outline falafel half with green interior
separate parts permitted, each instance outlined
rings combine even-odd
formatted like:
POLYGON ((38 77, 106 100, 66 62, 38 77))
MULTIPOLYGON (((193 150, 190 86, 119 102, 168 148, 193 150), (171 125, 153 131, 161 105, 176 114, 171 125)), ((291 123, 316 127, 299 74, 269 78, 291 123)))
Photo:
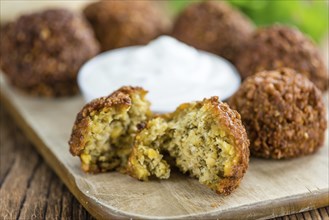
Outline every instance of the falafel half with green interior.
POLYGON ((116 169, 123 170, 126 165, 128 157, 131 151, 134 139, 137 132, 143 127, 146 120, 151 117, 150 104, 145 98, 147 91, 139 87, 130 87, 126 86, 119 89, 109 96, 96 99, 84 106, 77 116, 72 131, 71 137, 69 141, 70 151, 74 156, 79 156, 81 160, 81 166, 84 171, 94 173, 110 171, 116 169))
POLYGON ((197 102, 186 103, 179 106, 175 112, 156 117, 148 121, 144 129, 136 136, 134 146, 131 154, 129 158, 127 171, 132 176, 141 180, 147 180, 149 176, 155 176, 161 179, 167 179, 170 174, 170 166, 164 157, 165 153, 169 154, 174 161, 174 165, 178 167, 183 173, 187 173, 196 178, 203 184, 220 194, 228 195, 238 186, 247 169, 249 160, 249 142, 246 131, 242 124, 239 113, 233 110, 226 104, 219 101, 217 96, 197 102))

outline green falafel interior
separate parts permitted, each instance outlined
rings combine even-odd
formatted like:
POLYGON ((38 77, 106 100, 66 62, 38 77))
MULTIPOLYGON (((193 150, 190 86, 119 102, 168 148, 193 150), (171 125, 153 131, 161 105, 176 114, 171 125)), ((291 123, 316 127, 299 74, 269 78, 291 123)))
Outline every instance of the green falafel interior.
POLYGON ((133 142, 136 134, 146 120, 151 116, 150 103, 145 99, 146 91, 138 87, 123 87, 118 90, 107 97, 98 98, 85 106, 78 115, 74 126, 72 132, 71 138, 69 142, 71 154, 80 156, 82 169, 87 172, 104 172, 116 169, 122 170, 126 165, 128 156, 131 151, 133 142))
POLYGON ((142 180, 147 180, 151 175, 164 180, 170 177, 171 165, 177 166, 183 173, 189 173, 191 177, 196 177, 200 182, 220 194, 229 195, 239 184, 248 166, 249 156, 249 141, 239 115, 236 111, 230 109, 228 105, 219 101, 217 96, 201 101, 182 104, 172 113, 153 116, 150 110, 150 104, 145 98, 146 91, 138 87, 123 87, 109 96, 97 99, 86 105, 77 116, 69 143, 71 154, 80 156, 83 171, 92 173, 116 170, 126 172, 133 177, 142 180), (169 156, 170 160, 164 155, 169 156))
POLYGON ((174 164, 184 173, 189 173, 190 176, 198 178, 199 182, 206 185, 213 190, 220 194, 228 194, 237 187, 242 177, 248 166, 249 150, 248 146, 249 144, 244 127, 243 127, 238 113, 230 109, 226 104, 219 102, 217 96, 209 99, 205 99, 201 102, 195 102, 183 104, 176 109, 173 113, 151 119, 143 130, 137 134, 133 150, 129 158, 127 171, 130 175, 141 180, 147 180, 151 176, 155 176, 162 179, 168 178, 170 174, 170 166, 164 158, 164 154, 168 154, 175 160, 174 164), (229 129, 228 127, 234 125, 229 129))

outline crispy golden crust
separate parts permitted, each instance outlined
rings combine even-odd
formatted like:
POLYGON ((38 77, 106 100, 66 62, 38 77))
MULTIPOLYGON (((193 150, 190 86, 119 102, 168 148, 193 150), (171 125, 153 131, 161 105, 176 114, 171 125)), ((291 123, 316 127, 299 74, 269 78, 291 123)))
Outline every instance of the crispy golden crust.
POLYGON ((236 111, 231 109, 228 105, 219 101, 218 97, 210 99, 212 100, 212 105, 214 108, 214 115, 217 115, 218 121, 218 126, 226 132, 229 136, 229 142, 235 147, 238 154, 237 158, 238 162, 234 166, 230 174, 226 175, 224 179, 219 182, 218 185, 217 192, 226 195, 230 194, 239 184, 246 171, 248 167, 249 161, 249 145, 250 143, 245 129, 241 122, 241 118, 240 114, 236 111))
POLYGON ((290 69, 283 69, 275 71, 264 71, 247 78, 243 83, 238 91, 233 95, 229 101, 230 106, 241 114, 242 120, 246 128, 251 144, 250 146, 251 154, 260 157, 277 159, 298 157, 304 155, 310 154, 316 151, 323 145, 325 132, 327 124, 326 122, 325 107, 322 98, 321 93, 312 82, 302 75, 290 69))
POLYGON ((291 68, 304 75, 312 81, 319 89, 323 91, 327 90, 329 81, 328 76, 328 71, 320 54, 314 43, 297 29, 279 25, 275 25, 268 27, 259 29, 255 32, 243 51, 240 54, 236 64, 239 71, 244 79, 251 75, 264 70, 275 70, 284 67, 291 68))
POLYGON ((131 100, 130 95, 138 91, 145 94, 148 92, 139 87, 135 87, 125 86, 106 97, 102 97, 94 100, 84 106, 80 112, 78 113, 72 130, 71 137, 69 141, 70 149, 71 154, 75 156, 80 155, 83 150, 85 146, 85 137, 88 131, 91 120, 90 116, 97 114, 101 109, 108 108, 128 109, 131 105, 131 100))
POLYGON ((166 18, 159 9, 155 6, 153 2, 147 1, 130 1, 101 1, 90 4, 84 10, 84 14, 92 26, 98 39, 101 44, 103 51, 127 46, 148 44, 148 42, 165 33, 167 29, 166 18))
POLYGON ((236 63, 237 54, 242 50, 250 37, 254 28, 253 24, 248 18, 238 11, 233 9, 229 5, 222 1, 203 1, 205 2, 195 3, 190 5, 178 16, 174 24, 172 35, 178 39, 198 49, 205 50, 209 52, 214 53, 227 59, 234 63, 236 63))
POLYGON ((7 24, 1 29, 0 48, 0 64, 1 68, 7 76, 11 84, 32 95, 53 97, 60 96, 66 96, 75 94, 79 91, 76 82, 76 76, 79 69, 84 62, 98 53, 99 49, 98 44, 94 38, 92 31, 87 22, 79 15, 63 9, 54 9, 28 15, 21 16, 17 21, 7 24))

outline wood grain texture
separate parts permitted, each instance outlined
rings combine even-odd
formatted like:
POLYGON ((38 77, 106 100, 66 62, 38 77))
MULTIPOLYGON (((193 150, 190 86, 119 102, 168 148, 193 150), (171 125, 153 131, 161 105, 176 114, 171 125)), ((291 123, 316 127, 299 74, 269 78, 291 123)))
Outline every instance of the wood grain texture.
MULTIPOLYGON (((75 115, 83 104, 81 97, 77 97, 68 99, 48 100, 26 97, 9 88, 1 78, 1 94, 2 102, 11 110, 10 112, 36 146, 41 154, 88 211, 98 218, 121 217, 162 218, 232 218, 232 214, 236 218, 268 218, 311 209, 329 204, 328 183, 328 143, 315 155, 294 160, 278 161, 269 161, 252 158, 249 169, 240 187, 231 195, 227 197, 219 196, 200 184, 195 180, 175 172, 169 180, 161 181, 139 182, 129 177, 115 172, 97 175, 89 175, 80 171, 78 158, 72 158, 68 151, 67 142, 75 115)), ((19 213, 41 216, 48 204, 43 198, 49 198, 52 190, 37 193, 42 196, 36 207, 24 207, 24 202, 20 201, 22 206, 19 213)), ((46 174, 40 163, 40 158, 36 157, 26 164, 26 172, 32 172, 39 175, 46 174)), ((24 167, 22 160, 15 165, 16 161, 14 156, 14 165, 10 168, 1 168, 1 193, 3 188, 10 190, 10 184, 5 184, 2 179, 8 171, 16 166, 24 167)), ((26 193, 25 201, 33 201, 34 192, 30 192, 24 183, 17 192, 21 194, 26 193)), ((38 184, 34 178, 21 176, 22 180, 30 187, 38 184)), ((61 215, 69 216, 69 210, 61 209, 61 215)), ((75 212, 75 219, 82 215, 79 211, 75 212)), ((14 216, 17 212, 13 211, 7 216, 14 216)))
POLYGON ((8 114, 1 105, 0 110, 0 138, 1 142, 0 149, 1 173, 0 198, 0 219, 8 220, 15 219, 81 219, 92 220, 94 219, 73 196, 62 182, 39 155, 8 114))

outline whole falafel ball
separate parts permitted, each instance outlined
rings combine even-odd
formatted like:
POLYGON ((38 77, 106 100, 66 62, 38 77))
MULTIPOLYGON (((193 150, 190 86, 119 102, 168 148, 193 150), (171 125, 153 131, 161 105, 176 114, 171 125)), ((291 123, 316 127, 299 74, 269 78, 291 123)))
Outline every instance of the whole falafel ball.
POLYGON ((167 28, 167 21, 159 9, 155 6, 153 2, 147 1, 100 1, 88 5, 84 10, 84 14, 94 29, 96 36, 100 43, 103 51, 109 50, 122 47, 136 45, 141 45, 146 44, 150 41, 163 34, 167 28))
POLYGON ((328 76, 327 69, 321 56, 318 50, 311 40, 305 36, 297 29, 280 25, 276 25, 268 27, 261 28, 254 33, 246 48, 241 52, 237 61, 237 67, 243 79, 257 72, 264 70, 274 70, 282 67, 286 67, 294 69, 308 78, 321 90, 324 91, 328 88, 328 76))
POLYGON ((248 18, 238 11, 234 9, 224 2, 218 1, 205 1, 198 3, 194 3, 187 7, 177 18, 174 24, 172 35, 177 38, 177 39, 198 49, 204 50, 218 55, 223 57, 236 64, 236 56, 241 51, 251 35, 254 29, 252 22, 248 18))
POLYGON ((276 159, 289 158, 310 154, 316 151, 323 145, 327 123, 325 109, 320 90, 309 80, 304 76, 291 69, 285 68, 280 70, 270 71, 263 71, 247 78, 243 83, 238 91, 230 98, 229 103, 232 108, 237 110, 241 114, 242 121, 246 128, 250 142, 250 150, 251 154, 259 157, 276 159))
POLYGON ((5 25, 1 30, 0 49, 0 64, 1 68, 7 76, 11 84, 32 95, 49 96, 63 96, 72 95, 78 92, 78 88, 76 82, 76 77, 79 69, 84 62, 98 53, 99 49, 98 44, 94 38, 93 33, 86 21, 80 16, 64 9, 54 9, 22 16, 16 21, 5 25))

